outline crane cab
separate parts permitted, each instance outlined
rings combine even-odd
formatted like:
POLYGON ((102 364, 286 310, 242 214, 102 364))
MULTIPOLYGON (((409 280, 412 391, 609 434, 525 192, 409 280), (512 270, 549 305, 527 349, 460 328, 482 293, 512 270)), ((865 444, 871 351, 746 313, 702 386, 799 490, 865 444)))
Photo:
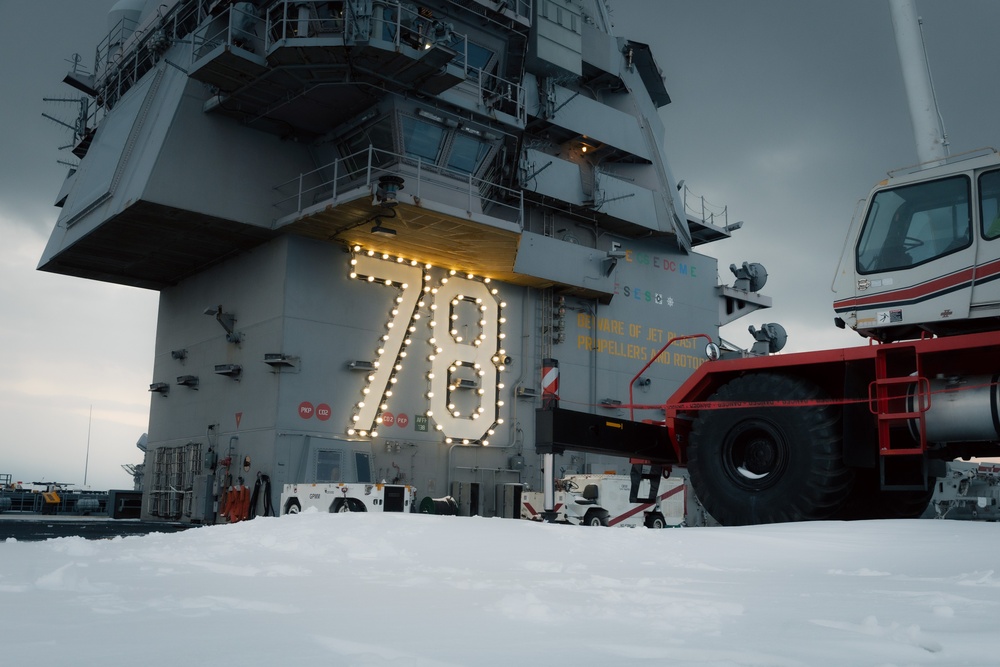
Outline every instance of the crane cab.
POLYGON ((941 335, 1000 329, 1000 154, 991 151, 933 167, 891 177, 874 188, 867 200, 863 214, 853 221, 850 235, 833 284, 837 297, 834 303, 838 326, 849 326, 862 335, 883 341, 918 337, 926 333, 941 335))

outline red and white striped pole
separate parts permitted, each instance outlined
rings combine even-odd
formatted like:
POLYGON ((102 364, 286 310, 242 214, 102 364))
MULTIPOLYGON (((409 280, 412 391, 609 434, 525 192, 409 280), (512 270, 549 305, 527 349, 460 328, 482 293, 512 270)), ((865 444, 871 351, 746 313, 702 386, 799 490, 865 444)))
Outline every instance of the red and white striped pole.
POLYGON ((559 393, 559 364, 557 359, 546 358, 542 360, 542 376, 541 380, 542 394, 542 405, 543 409, 558 407, 559 393))
MULTIPOLYGON (((557 359, 546 358, 542 360, 542 376, 541 380, 542 392, 542 409, 558 408, 559 382, 559 368, 557 359)), ((554 520, 556 515, 554 507, 554 455, 546 452, 543 456, 542 472, 543 476, 543 519, 550 522, 554 520)))

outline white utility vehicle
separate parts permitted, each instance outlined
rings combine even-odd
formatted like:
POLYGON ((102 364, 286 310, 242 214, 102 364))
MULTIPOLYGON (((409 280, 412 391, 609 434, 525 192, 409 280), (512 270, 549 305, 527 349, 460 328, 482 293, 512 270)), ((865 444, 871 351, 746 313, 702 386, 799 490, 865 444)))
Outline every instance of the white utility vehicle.
MULTIPOLYGON (((678 478, 660 479, 654 502, 644 502, 650 496, 648 479, 643 479, 639 488, 638 502, 630 499, 631 479, 629 475, 581 474, 568 476, 556 481, 554 513, 556 522, 592 526, 644 526, 652 528, 677 527, 685 524, 685 480, 678 478)), ((543 520, 544 497, 542 491, 534 492, 529 491, 522 494, 521 519, 543 520)))
POLYGON ((322 512, 414 512, 416 488, 409 485, 377 483, 303 483, 284 485, 281 497, 282 514, 294 514, 312 509, 322 512))

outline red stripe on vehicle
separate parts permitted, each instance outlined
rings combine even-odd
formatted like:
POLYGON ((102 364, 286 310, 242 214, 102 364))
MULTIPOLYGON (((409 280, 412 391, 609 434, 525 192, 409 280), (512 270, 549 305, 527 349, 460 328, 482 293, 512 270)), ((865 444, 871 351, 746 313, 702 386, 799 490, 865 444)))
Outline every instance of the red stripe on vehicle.
MULTIPOLYGON (((539 512, 533 508, 531 504, 527 502, 523 502, 524 508, 528 511, 531 516, 538 516, 539 512)), ((554 512, 558 512, 558 510, 562 507, 563 503, 557 503, 553 509, 554 512)))
MULTIPOLYGON (((630 518, 640 512, 645 512, 648 508, 653 507, 653 503, 645 503, 635 507, 619 516, 609 520, 608 525, 613 526, 621 522, 630 518)), ((662 501, 680 492, 685 488, 683 484, 659 495, 659 499, 662 501)))
MULTIPOLYGON (((976 276, 976 270, 972 267, 968 267, 961 270, 917 285, 863 297, 854 297, 834 302, 834 310, 840 310, 850 308, 870 307, 902 301, 909 301, 921 298, 926 298, 935 293, 953 289, 967 284, 971 285, 976 276)), ((993 271, 1000 271, 1000 267, 995 267, 993 271)))

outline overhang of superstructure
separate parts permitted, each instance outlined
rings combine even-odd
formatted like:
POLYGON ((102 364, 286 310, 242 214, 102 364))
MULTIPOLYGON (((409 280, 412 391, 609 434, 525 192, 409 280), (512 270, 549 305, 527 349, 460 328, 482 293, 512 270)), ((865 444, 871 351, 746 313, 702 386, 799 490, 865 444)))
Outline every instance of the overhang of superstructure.
POLYGON ((38 268, 43 271, 156 290, 175 284, 229 257, 235 256, 273 238, 276 234, 269 230, 179 208, 146 201, 138 201, 120 213, 113 216, 69 246, 50 256, 46 256, 38 268))
MULTIPOLYGON (((571 29, 538 14, 539 38, 524 52, 531 22, 524 13, 508 14, 506 80, 469 74, 467 36, 456 33, 432 40, 427 32, 403 30, 404 20, 418 20, 399 9, 396 27, 358 32, 359 22, 312 14, 307 27, 291 14, 297 3, 271 3, 285 15, 250 15, 233 5, 183 35, 188 62, 146 57, 148 37, 138 30, 126 58, 136 58, 136 68, 109 68, 102 91, 114 89, 104 120, 80 142, 81 165, 59 197, 64 209, 39 265, 39 269, 158 290, 287 232, 350 246, 357 244, 509 282, 608 301, 615 291, 607 251, 556 238, 529 221, 528 207, 540 218, 554 212, 567 222, 633 239, 676 236, 683 248, 728 236, 728 230, 681 217, 658 143, 658 126, 557 83, 567 67, 579 69, 582 83, 626 89, 640 82, 649 96, 640 113, 655 120, 655 108, 670 101, 648 45, 622 40, 587 25, 571 29), (459 174, 424 168, 400 142, 399 119, 423 115, 449 128, 468 128, 478 136, 501 133, 506 157, 491 152, 490 173, 459 174), (393 113, 395 151, 386 164, 369 153, 367 175, 344 177, 348 157, 316 147, 344 141, 345 132, 376 113, 393 113), (332 197, 302 191, 292 213, 279 206, 278 175, 321 173, 334 163, 315 169, 325 154, 335 161, 332 197), (408 183, 395 208, 377 202, 378 177, 394 173, 408 183), (515 139, 523 129, 544 137, 559 154, 524 147, 515 139), (423 106, 386 112, 388 98, 423 106), (579 145, 590 151, 586 159, 571 156, 579 145), (534 91, 548 90, 549 107, 534 91), (525 56, 532 74, 517 66, 525 56), (396 233, 371 232, 381 224, 396 233)), ((478 8, 485 20, 498 21, 501 9, 478 8)))

